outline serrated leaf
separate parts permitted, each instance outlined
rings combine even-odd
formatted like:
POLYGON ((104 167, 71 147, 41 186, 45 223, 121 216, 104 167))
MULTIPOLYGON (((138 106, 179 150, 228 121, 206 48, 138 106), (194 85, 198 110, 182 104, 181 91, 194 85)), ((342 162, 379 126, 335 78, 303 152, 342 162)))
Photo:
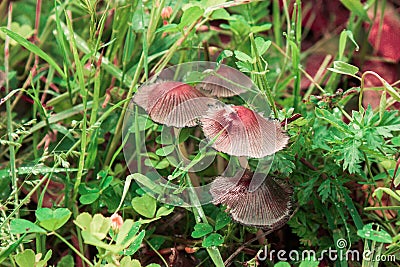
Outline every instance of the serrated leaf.
POLYGON ((333 126, 339 129, 340 131, 352 134, 352 132, 348 129, 348 125, 347 125, 342 121, 338 119, 332 114, 328 111, 323 109, 316 108, 315 113, 318 118, 325 120, 333 126))
POLYGON ((11 233, 14 234, 33 233, 41 233, 45 234, 47 233, 44 229, 37 225, 27 220, 23 219, 12 219, 10 223, 11 233))
POLYGON ((262 38, 260 37, 258 37, 254 40, 256 45, 257 51, 259 56, 262 56, 268 49, 272 43, 270 40, 266 41, 262 38))
POLYGON ((244 62, 252 63, 253 61, 253 60, 250 56, 243 52, 236 50, 234 52, 236 58, 241 61, 244 62))
POLYGON ((136 197, 132 199, 131 203, 134 210, 141 215, 147 218, 153 218, 155 214, 156 208, 156 201, 154 198, 147 194, 144 195, 140 197, 136 197))
POLYGON ((326 200, 331 194, 331 184, 329 179, 326 179, 326 180, 322 182, 317 191, 321 197, 321 200, 323 204, 326 200))
POLYGON ((202 245, 202 246, 208 248, 206 247, 218 246, 224 243, 224 237, 221 235, 217 233, 212 233, 203 240, 202 245))
POLYGON ((204 236, 212 232, 213 231, 213 227, 210 225, 206 223, 198 223, 194 226, 194 230, 191 235, 194 238, 199 238, 204 236))

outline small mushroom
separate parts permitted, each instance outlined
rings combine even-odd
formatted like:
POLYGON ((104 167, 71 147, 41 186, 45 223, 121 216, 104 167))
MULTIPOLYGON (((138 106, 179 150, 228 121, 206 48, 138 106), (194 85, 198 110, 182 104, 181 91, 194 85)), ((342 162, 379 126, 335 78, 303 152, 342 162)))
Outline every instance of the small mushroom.
POLYGON ((232 177, 218 177, 212 182, 210 191, 213 199, 212 201, 214 205, 222 204, 227 206, 227 211, 235 221, 245 225, 271 230, 275 230, 283 226, 290 218, 293 212, 292 204, 292 190, 290 186, 277 181, 270 177, 266 177, 265 182, 254 191, 250 192, 249 187, 250 181, 257 176, 263 176, 266 174, 258 173, 252 173, 246 170, 242 176, 242 172, 232 177))
POLYGON ((217 150, 235 156, 244 156, 256 158, 261 158, 274 153, 284 148, 287 143, 289 138, 282 130, 279 122, 275 120, 270 120, 265 118, 261 115, 243 106, 233 106, 226 105, 210 109, 205 116, 200 119, 203 131, 205 135, 208 139, 213 140, 212 146, 217 150))
POLYGON ((223 97, 229 97, 243 93, 246 91, 245 88, 250 88, 252 85, 252 81, 247 76, 232 68, 224 66, 220 66, 218 70, 212 73, 208 76, 200 83, 196 87, 203 89, 208 94, 212 96, 223 97))
POLYGON ((196 119, 205 114, 209 107, 209 104, 212 99, 206 97, 200 92, 190 85, 180 82, 170 81, 166 81, 148 85, 142 86, 134 96, 134 102, 146 110, 152 120, 159 123, 179 128, 186 127, 192 127, 197 124, 196 119))

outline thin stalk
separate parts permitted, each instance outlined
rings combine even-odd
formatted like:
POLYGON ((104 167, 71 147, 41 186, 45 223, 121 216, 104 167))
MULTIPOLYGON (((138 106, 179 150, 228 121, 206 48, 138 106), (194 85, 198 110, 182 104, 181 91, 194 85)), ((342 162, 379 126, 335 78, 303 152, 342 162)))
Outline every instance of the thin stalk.
MULTIPOLYGON (((122 132, 122 128, 125 115, 127 109, 130 102, 126 102, 123 108, 118 121, 115 132, 109 147, 105 161, 105 166, 108 166, 120 140, 122 132)), ((155 36, 155 31, 161 16, 161 11, 165 4, 165 0, 161 0, 158 7, 152 9, 148 30, 145 38, 147 38, 145 43, 148 48, 154 40, 155 36)), ((137 84, 139 80, 140 75, 144 66, 145 60, 147 56, 145 50, 143 49, 141 56, 139 61, 132 81, 128 92, 126 98, 131 99, 133 95, 134 91, 137 87, 137 84)))
MULTIPOLYGON (((259 85, 264 92, 266 93, 269 104, 271 106, 274 113, 276 119, 278 116, 278 112, 273 96, 272 92, 271 87, 270 87, 265 74, 256 74, 256 75, 259 85)), ((256 58, 256 62, 254 66, 256 71, 256 72, 261 73, 263 69, 259 54, 258 56, 258 53, 253 34, 251 32, 250 37, 251 44, 252 50, 252 56, 256 58)))
MULTIPOLYGON (((10 143, 9 147, 10 159, 10 166, 12 189, 14 201, 14 211, 19 205, 18 188, 16 170, 16 164, 15 159, 16 161, 15 148, 13 142, 13 128, 12 111, 10 101, 6 101, 7 125, 8 139, 10 143)), ((10 94, 10 86, 8 76, 9 78, 9 52, 10 36, 6 35, 4 51, 5 58, 4 59, 6 82, 6 95, 10 94)), ((9 5, 8 15, 8 19, 7 28, 11 31, 12 11, 12 1, 9 5)), ((17 218, 19 217, 19 213, 18 208, 14 216, 17 218)))
MULTIPOLYGON (((79 86, 83 104, 83 118, 81 124, 82 129, 81 142, 81 148, 78 166, 78 170, 76 179, 74 184, 72 201, 75 202, 78 195, 78 189, 82 179, 86 153, 87 137, 87 92, 85 84, 85 79, 84 79, 82 62, 80 60, 75 39, 73 32, 72 22, 66 13, 66 20, 69 31, 72 33, 70 38, 71 46, 73 53, 74 59, 76 66, 76 71, 78 78, 79 86)), ((77 210, 74 214, 77 215, 77 210)))
POLYGON ((74 252, 86 263, 90 266, 94 266, 87 258, 76 249, 73 245, 60 235, 56 232, 53 232, 49 234, 51 234, 55 235, 58 238, 63 242, 74 252))
POLYGON ((275 41, 277 45, 277 46, 281 47, 282 45, 281 26, 282 28, 281 21, 281 16, 280 18, 281 13, 279 7, 279 0, 273 0, 273 28, 275 41))
MULTIPOLYGON (((187 186, 188 184, 189 192, 189 197, 193 206, 193 213, 195 217, 196 221, 196 223, 208 223, 208 221, 203 209, 198 198, 197 194, 192 185, 191 180, 187 172, 185 175, 187 186)), ((208 248, 206 248, 206 249, 214 264, 218 267, 223 267, 224 265, 221 255, 217 247, 210 247, 208 248)))

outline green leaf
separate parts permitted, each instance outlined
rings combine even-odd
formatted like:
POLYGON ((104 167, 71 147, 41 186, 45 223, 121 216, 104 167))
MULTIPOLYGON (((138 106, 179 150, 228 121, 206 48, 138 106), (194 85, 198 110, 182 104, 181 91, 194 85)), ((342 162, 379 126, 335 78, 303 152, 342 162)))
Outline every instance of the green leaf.
POLYGON ((92 216, 89 213, 85 212, 80 214, 79 214, 74 222, 75 224, 83 230, 87 230, 90 231, 90 224, 92 220, 92 216))
POLYGON ((400 101, 400 95, 388 82, 383 79, 381 79, 381 81, 383 84, 386 90, 396 101, 400 101))
POLYGON ((139 222, 134 222, 133 220, 129 219, 123 223, 123 224, 119 230, 116 241, 116 244, 121 245, 125 247, 129 246, 134 239, 140 228, 141 223, 139 222))
POLYGON ((3 247, 0 251, 0 263, 1 263, 11 255, 17 248, 23 240, 25 238, 26 234, 25 234, 18 239, 18 240, 11 244, 7 247, 3 249, 3 247))
POLYGON ((317 259, 311 258, 313 259, 305 259, 300 263, 299 267, 318 267, 319 265, 319 261, 315 260, 317 259))
POLYGON ((57 267, 68 267, 75 266, 74 259, 72 255, 67 255, 63 257, 62 257, 60 261, 58 262, 57 267))
POLYGON ((130 245, 123 253, 125 255, 131 256, 131 255, 135 254, 140 247, 142 243, 145 236, 145 230, 142 230, 136 237, 132 243, 130 245))
POLYGON ((243 62, 239 61, 237 62, 236 63, 236 64, 240 71, 246 73, 250 73, 253 69, 253 67, 251 63, 249 62, 243 62))
POLYGON ((400 146, 400 136, 396 136, 398 137, 393 137, 391 140, 392 144, 396 146, 400 146))
POLYGON ((230 50, 223 50, 219 55, 216 61, 218 65, 226 58, 232 57, 233 56, 233 52, 230 50))
POLYGON ((357 67, 342 61, 334 61, 333 66, 335 67, 333 68, 328 68, 328 70, 329 70, 336 73, 348 75, 354 76, 359 70, 359 68, 357 67))
POLYGON ((179 133, 178 142, 179 144, 186 141, 190 136, 191 132, 191 128, 184 128, 182 129, 181 129, 179 133))
POLYGON ((107 177, 103 178, 100 184, 101 189, 104 190, 109 187, 113 180, 113 176, 105 176, 107 177))
POLYGON ((152 263, 146 266, 147 267, 162 267, 160 265, 155 263, 152 263))
POLYGON ((155 214, 156 208, 156 201, 153 197, 148 194, 146 194, 141 197, 137 197, 133 198, 131 203, 134 210, 141 215, 147 218, 153 218, 155 214))
POLYGON ((210 225, 206 223, 199 223, 194 226, 194 230, 191 235, 194 238, 199 238, 204 236, 212 232, 213 231, 213 227, 210 225))
POLYGON ((94 202, 99 198, 100 194, 97 192, 93 193, 92 193, 81 195, 79 199, 80 203, 84 205, 90 204, 94 202))
POLYGON ((54 231, 58 229, 64 225, 69 219, 71 215, 71 211, 65 208, 59 208, 55 210, 52 210, 48 208, 41 208, 37 210, 36 210, 35 214, 38 220, 40 225, 44 228, 49 231, 54 231))
POLYGON ((380 228, 377 224, 371 223, 364 225, 363 229, 357 231, 357 235, 364 239, 371 240, 376 242, 385 243, 389 244, 392 243, 392 237, 384 230, 380 228), (380 230, 376 230, 377 227, 380 230))
POLYGON ((30 267, 35 266, 35 254, 33 250, 29 249, 19 253, 15 256, 15 260, 19 267, 30 267))
POLYGON ((345 49, 346 47, 347 40, 348 38, 352 41, 356 48, 354 49, 357 51, 359 51, 359 47, 354 38, 353 33, 349 30, 343 30, 340 36, 339 43, 339 48, 338 57, 340 61, 343 58, 345 49))
POLYGON ((64 73, 58 65, 51 57, 38 47, 30 42, 26 39, 20 35, 12 31, 11 31, 5 27, 0 27, 0 31, 2 31, 8 35, 11 38, 31 52, 38 56, 44 60, 54 68, 63 78, 63 79, 67 79, 66 75, 64 73))
POLYGON ((231 218, 229 216, 226 212, 220 211, 222 212, 219 212, 216 218, 215 227, 215 229, 216 231, 221 229, 227 225, 231 222, 231 218))
POLYGON ((11 233, 14 234, 33 233, 41 233, 46 234, 46 231, 42 228, 35 224, 27 220, 23 219, 12 219, 10 223, 11 233))
POLYGON ((275 264, 274 263, 274 267, 290 267, 290 264, 289 263, 280 261, 281 262, 279 262, 275 264))
POLYGON ((271 45, 272 43, 270 40, 266 41, 262 38, 260 37, 258 37, 254 40, 256 45, 257 51, 259 56, 262 56, 268 49, 271 45))
POLYGON ((131 259, 130 256, 125 256, 120 262, 120 267, 141 267, 140 261, 139 261, 135 259, 131 259))
POLYGON ((383 192, 387 194, 392 197, 398 201, 400 201, 400 195, 394 191, 389 188, 379 187, 374 191, 374 192, 372 196, 375 197, 376 195, 378 199, 381 200, 383 192))
POLYGON ((348 129, 348 125, 343 122, 343 121, 338 119, 332 114, 328 111, 324 109, 322 109, 316 108, 315 113, 317 117, 326 121, 341 131, 344 132, 351 134, 353 133, 348 129))
POLYGON ((164 146, 156 150, 156 154, 159 156, 166 156, 170 154, 174 151, 175 147, 175 145, 166 145, 168 146, 164 146))
POLYGON ((361 142, 357 140, 353 139, 343 144, 342 155, 343 161, 344 159, 343 166, 343 170, 344 170, 348 169, 349 173, 354 174, 352 173, 356 173, 360 170, 360 166, 358 165, 361 161, 362 152, 361 152, 359 148, 360 148, 361 142))
POLYGON ((251 26, 250 29, 251 32, 256 33, 266 31, 271 29, 272 27, 272 23, 266 23, 266 24, 255 26, 251 26))
POLYGON ((52 255, 52 250, 48 250, 43 259, 38 261, 35 266, 36 267, 42 267, 47 266, 47 263, 50 259, 52 255))
POLYGON ((360 0, 341 0, 341 2, 345 7, 358 16, 365 20, 369 20, 367 13, 362 4, 360 0))
POLYGON ((156 213, 156 217, 160 217, 169 215, 170 214, 174 211, 174 207, 163 206, 159 208, 156 213))
POLYGON ((202 246, 208 248, 206 247, 218 246, 224 243, 224 237, 221 235, 217 233, 212 233, 203 240, 202 245, 202 246))
POLYGON ((220 9, 218 9, 213 12, 211 16, 211 20, 230 20, 231 18, 230 14, 224 9, 222 8, 220 9))
MULTIPOLYGON (((29 24, 25 24, 21 25, 17 22, 12 22, 11 25, 10 30, 15 33, 21 35, 23 38, 28 39, 33 35, 35 31, 32 28, 29 24)), ((14 46, 18 44, 15 40, 11 39, 10 42, 11 45, 14 46)), ((0 32, 0 37, 5 40, 6 36, 6 34, 2 32, 0 32)))
POLYGON ((95 246, 101 248, 102 248, 116 254, 120 253, 123 249, 123 247, 122 246, 114 245, 110 245, 103 242, 97 238, 87 231, 82 231, 82 236, 86 244, 95 246))
POLYGON ((107 235, 111 226, 111 222, 110 218, 106 218, 101 214, 95 214, 93 217, 93 218, 90 223, 90 225, 89 232, 95 237, 100 240, 104 239, 107 235))
POLYGON ((178 27, 182 31, 184 27, 189 26, 196 21, 203 15, 204 11, 203 9, 198 6, 192 6, 184 11, 179 24, 178 27))
POLYGON ((250 56, 243 52, 236 50, 234 52, 236 58, 241 61, 244 62, 252 63, 253 61, 253 60, 250 56))

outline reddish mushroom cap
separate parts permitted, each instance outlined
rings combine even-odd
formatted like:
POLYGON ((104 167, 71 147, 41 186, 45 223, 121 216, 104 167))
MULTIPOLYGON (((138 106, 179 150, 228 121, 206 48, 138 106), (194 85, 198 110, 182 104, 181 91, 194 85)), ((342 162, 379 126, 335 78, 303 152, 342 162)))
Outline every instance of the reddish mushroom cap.
POLYGON ((223 97, 229 97, 243 93, 246 91, 245 88, 251 88, 252 84, 251 80, 245 75, 240 72, 239 71, 229 67, 221 66, 216 72, 212 73, 203 80, 197 87, 203 89, 208 94, 212 96, 223 97))
POLYGON ((252 177, 265 174, 257 173, 253 174, 247 171, 242 175, 237 175, 233 177, 217 177, 211 185, 210 191, 215 205, 219 204, 223 204, 227 206, 227 210, 235 221, 245 225, 266 229, 276 230, 284 225, 289 219, 293 212, 292 205, 292 191, 290 186, 276 181, 272 177, 267 177, 264 183, 259 186, 255 191, 249 192, 249 185, 252 177))
POLYGON ((203 131, 207 138, 214 141, 211 145, 217 150, 235 156, 246 156, 256 158, 261 158, 274 153, 282 149, 287 143, 289 138, 282 130, 279 122, 274 120, 269 120, 263 117, 259 114, 243 106, 222 106, 224 107, 209 110, 206 115, 201 120, 203 131))
POLYGON ((191 127, 196 125, 196 118, 197 118, 205 114, 209 107, 208 105, 212 99, 206 97, 200 92, 190 85, 181 82, 169 81, 168 81, 142 86, 134 96, 133 100, 138 105, 145 109, 153 121, 170 126, 181 128, 182 127, 191 127))

